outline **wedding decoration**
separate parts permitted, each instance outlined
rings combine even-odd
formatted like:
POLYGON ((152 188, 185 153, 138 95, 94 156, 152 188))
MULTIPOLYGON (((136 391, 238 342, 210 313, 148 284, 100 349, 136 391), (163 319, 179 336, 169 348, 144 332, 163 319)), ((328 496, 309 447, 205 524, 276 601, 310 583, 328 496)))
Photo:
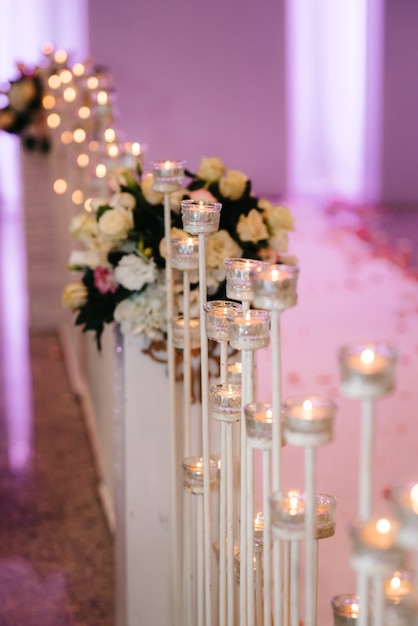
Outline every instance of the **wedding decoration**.
MULTIPOLYGON (((63 292, 63 305, 77 313, 76 324, 95 332, 98 347, 105 324, 117 321, 123 333, 138 334, 143 333, 150 341, 166 338, 165 291, 163 272, 165 265, 165 247, 163 193, 153 190, 153 175, 143 175, 139 167, 136 171, 116 168, 110 182, 111 198, 92 198, 86 210, 71 219, 70 232, 85 248, 72 251, 69 263, 69 270, 81 272, 81 279, 66 286, 63 292)), ((285 256, 288 246, 288 232, 294 228, 294 218, 287 208, 256 197, 251 192, 251 182, 242 171, 227 169, 220 157, 202 158, 197 174, 185 171, 189 184, 170 194, 172 236, 183 235, 181 216, 179 212, 181 200, 190 199, 222 202, 219 230, 207 236, 206 259, 208 297, 213 300, 224 296, 225 290, 225 258, 242 256, 275 262, 293 261, 285 256)), ((177 282, 175 288, 176 307, 181 314, 183 309, 181 284, 177 282)), ((192 290, 194 304, 198 302, 198 290, 196 284, 192 290)))

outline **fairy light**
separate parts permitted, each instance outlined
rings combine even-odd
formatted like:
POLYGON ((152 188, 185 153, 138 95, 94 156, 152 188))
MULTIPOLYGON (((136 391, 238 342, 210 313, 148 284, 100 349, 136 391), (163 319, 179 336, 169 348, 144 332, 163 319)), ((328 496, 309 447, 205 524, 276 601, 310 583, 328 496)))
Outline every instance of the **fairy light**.
POLYGON ((80 119, 88 119, 90 116, 91 115, 91 111, 89 107, 87 106, 81 106, 78 111, 78 115, 80 119))
POLYGON ((99 178, 104 178, 106 175, 107 169, 105 165, 101 163, 96 166, 96 176, 99 178))
POLYGON ((52 113, 47 116, 47 124, 49 128, 54 129, 58 128, 61 122, 61 120, 60 116, 56 113, 52 113))
POLYGON ((56 62, 61 64, 66 62, 68 57, 67 51, 60 49, 56 51, 54 55, 54 58, 56 62))
POLYGON ((77 156, 77 165, 82 168, 87 167, 88 163, 89 165, 89 160, 90 160, 88 155, 84 153, 82 153, 77 156))
POLYGON ((97 140, 93 140, 89 142, 88 147, 91 152, 96 152, 99 148, 99 143, 97 140))
POLYGON ((60 138, 62 143, 66 145, 70 144, 73 140, 73 136, 72 132, 67 130, 68 131, 63 131, 60 138))
POLYGON ((53 184, 53 188, 55 193, 59 195, 61 195, 65 193, 67 189, 67 184, 65 180, 63 179, 56 179, 53 184))
POLYGON ((68 87, 64 90, 63 95, 63 99, 68 103, 74 102, 74 99, 75 101, 77 95, 77 91, 72 87, 68 87))
POLYGON ((107 143, 111 143, 115 141, 116 137, 116 133, 114 129, 110 128, 109 128, 105 130, 104 134, 104 138, 107 143))
POLYGON ((97 89, 99 84, 98 78, 95 76, 90 76, 87 80, 87 87, 92 90, 97 89))
POLYGON ((56 99, 53 95, 49 94, 43 96, 42 103, 43 108, 49 110, 54 108, 56 104, 56 99))
POLYGON ((81 63, 77 63, 73 66, 72 71, 74 76, 79 77, 85 74, 85 66, 81 63))
POLYGON ((73 133, 73 138, 76 143, 80 143, 84 142, 86 138, 86 134, 85 130, 81 128, 77 128, 73 133))
POLYGON ((114 144, 112 144, 108 146, 108 155, 113 158, 118 156, 119 152, 118 146, 114 144))
POLYGON ((139 143, 138 142, 134 142, 131 147, 131 151, 132 155, 136 156, 140 155, 141 151, 141 147, 139 143))
POLYGON ((97 95, 97 103, 100 105, 104 105, 108 103, 109 98, 107 92, 103 91, 99 91, 97 95))
POLYGON ((84 201, 84 194, 82 190, 76 189, 78 190, 74 190, 71 197, 72 198, 72 202, 76 205, 82 205, 84 201))
POLYGON ((73 77, 71 70, 65 69, 61 71, 59 75, 62 83, 65 84, 67 84, 71 82, 73 77))
POLYGON ((61 81, 60 77, 56 74, 52 74, 48 79, 48 86, 52 89, 58 89, 61 85, 61 81))
POLYGON ((44 42, 41 47, 41 53, 47 56, 53 53, 54 47, 52 43, 50 42, 44 42))

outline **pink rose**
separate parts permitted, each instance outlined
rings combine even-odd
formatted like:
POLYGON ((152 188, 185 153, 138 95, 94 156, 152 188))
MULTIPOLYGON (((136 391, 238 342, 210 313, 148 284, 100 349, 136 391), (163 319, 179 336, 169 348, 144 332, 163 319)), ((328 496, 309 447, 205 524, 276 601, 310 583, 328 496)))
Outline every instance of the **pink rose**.
POLYGON ((204 201, 215 202, 217 201, 215 197, 206 189, 204 188, 200 188, 202 189, 195 190, 188 193, 191 199, 196 200, 200 200, 204 201))
POLYGON ((109 292, 113 293, 118 289, 118 285, 110 269, 102 266, 97 266, 94 270, 94 284, 97 289, 101 294, 105 294, 109 292))

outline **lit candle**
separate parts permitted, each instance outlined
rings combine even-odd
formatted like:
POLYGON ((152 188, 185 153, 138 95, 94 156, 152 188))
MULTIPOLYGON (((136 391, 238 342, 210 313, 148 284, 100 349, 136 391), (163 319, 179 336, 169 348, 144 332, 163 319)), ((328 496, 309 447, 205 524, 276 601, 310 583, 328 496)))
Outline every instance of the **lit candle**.
POLYGON ((240 258, 225 258, 226 280, 226 293, 227 297, 244 302, 248 302, 252 300, 253 295, 251 275, 252 271, 261 266, 267 264, 257 260, 240 258))
MULTIPOLYGON (((184 346, 184 338, 185 326, 184 328, 185 321, 183 316, 177 316, 173 321, 173 343, 175 348, 183 350, 184 346)), ((189 321, 190 345, 190 349, 196 349, 200 347, 200 318, 191 318, 189 321)))
MULTIPOLYGON (((183 476, 185 488, 192 493, 196 494, 203 494, 204 478, 204 465, 202 457, 189 457, 183 460, 183 476)), ((210 470, 209 474, 211 488, 216 484, 218 473, 218 463, 214 460, 210 458, 210 470)))
POLYGON ((260 310, 249 310, 244 313, 235 313, 230 318, 230 344, 233 348, 241 350, 256 350, 264 347, 269 344, 270 330, 270 316, 269 312, 260 310))
POLYGON ((211 412, 213 418, 224 422, 234 422, 240 420, 241 410, 241 385, 237 385, 226 383, 221 383, 219 384, 214 384, 209 386, 209 396, 211 412))
MULTIPOLYGON (((285 539, 303 539, 305 536, 305 522, 306 500, 305 494, 299 490, 292 490, 282 493, 273 493, 270 498, 270 505, 272 524, 275 531, 278 536, 285 539)), ((315 539, 323 539, 332 536, 335 532, 335 520, 337 501, 335 497, 324 494, 319 494, 315 496, 315 539)))
POLYGON ((308 445, 321 445, 332 440, 334 418, 336 413, 337 408, 335 402, 327 398, 319 396, 294 396, 287 399, 284 404, 285 424, 285 440, 293 445, 303 446, 308 445))
POLYGON ((198 269, 199 263, 199 258, 198 237, 191 237, 185 236, 181 237, 171 238, 172 259, 172 267, 183 271, 190 270, 194 270, 198 269))
POLYGON ((396 571, 390 578, 385 581, 384 586, 384 590, 385 598, 390 602, 394 604, 399 604, 404 597, 410 595, 413 590, 413 586, 407 572, 403 571, 396 571))
MULTIPOLYGON (((247 436, 250 438, 252 447, 263 449, 271 448, 272 438, 272 418, 273 414, 271 404, 259 402, 245 405, 244 409, 246 421, 247 436)), ((282 437, 282 446, 285 443, 282 437)))
POLYGON ((263 512, 258 512, 254 519, 254 542, 256 547, 261 547, 263 544, 264 522, 263 512))
POLYGON ((229 325, 230 315, 243 309, 240 304, 235 302, 220 300, 206 302, 204 306, 205 320, 205 326, 208 339, 220 342, 229 340, 229 325))
POLYGON ((400 522, 400 526, 398 536, 398 542, 403 548, 408 549, 418 550, 418 483, 414 482, 398 487, 394 487, 391 491, 391 499, 393 503, 396 515, 400 522))
POLYGON ((261 309, 282 311, 297 304, 297 298, 296 287, 299 270, 298 266, 276 265, 272 265, 268 266, 262 265, 251 271, 251 279, 253 295, 253 302, 254 306, 261 309))
POLYGON ((229 383, 236 384, 241 384, 242 372, 242 364, 239 360, 238 362, 231 363, 227 365, 227 379, 229 383))
POLYGON ((375 398, 390 392, 394 386, 394 369, 396 358, 396 352, 389 344, 382 342, 369 342, 365 344, 343 347, 340 352, 341 386, 342 393, 350 397, 361 398, 375 398))
POLYGON ((331 602, 333 611, 334 621, 334 626, 349 626, 357 624, 360 610, 358 595, 352 594, 343 594, 333 597, 331 602))
POLYGON ((181 211, 184 231, 195 235, 212 233, 217 231, 219 227, 221 203, 201 200, 192 200, 188 199, 181 202, 181 211))
POLYGON ((152 164, 153 186, 152 184, 154 190, 164 193, 170 193, 179 189, 180 189, 182 180, 184 176, 185 161, 175 160, 167 160, 163 161, 156 161, 152 164))

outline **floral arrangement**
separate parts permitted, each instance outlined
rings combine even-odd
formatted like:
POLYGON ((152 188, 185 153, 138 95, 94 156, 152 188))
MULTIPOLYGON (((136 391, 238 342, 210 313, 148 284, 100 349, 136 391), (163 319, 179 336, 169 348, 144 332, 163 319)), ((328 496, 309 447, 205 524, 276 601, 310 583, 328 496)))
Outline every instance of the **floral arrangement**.
POLYGON ((22 64, 17 64, 18 76, 15 80, 10 81, 8 90, 1 92, 7 97, 8 105, 0 109, 0 130, 21 136, 24 147, 30 150, 39 150, 45 153, 49 151, 50 145, 42 102, 43 92, 43 69, 37 68, 30 70, 22 64))
MULTIPOLYGON (((98 348, 105 324, 117 321, 123 333, 143 334, 151 340, 164 339, 166 331, 166 304, 164 274, 165 261, 164 256, 165 246, 163 194, 154 191, 152 175, 141 176, 141 172, 134 173, 124 170, 116 170, 110 184, 113 194, 110 199, 93 198, 90 205, 91 213, 80 213, 71 220, 70 232, 84 247, 72 252, 69 263, 69 270, 81 272, 81 280, 66 285, 62 297, 63 305, 77 313, 76 324, 95 332, 98 348)), ((172 237, 183 233, 179 202, 184 198, 216 200, 222 203, 219 231, 208 236, 206 250, 208 298, 225 298, 225 273, 224 260, 229 257, 257 258, 271 262, 293 262, 284 256, 288 246, 288 232, 294 228, 293 216, 287 208, 253 196, 251 192, 251 182, 243 172, 227 168, 220 158, 202 158, 197 174, 185 171, 189 182, 187 186, 170 194, 172 237)), ((181 281, 175 294, 177 310, 182 311, 181 281)))

